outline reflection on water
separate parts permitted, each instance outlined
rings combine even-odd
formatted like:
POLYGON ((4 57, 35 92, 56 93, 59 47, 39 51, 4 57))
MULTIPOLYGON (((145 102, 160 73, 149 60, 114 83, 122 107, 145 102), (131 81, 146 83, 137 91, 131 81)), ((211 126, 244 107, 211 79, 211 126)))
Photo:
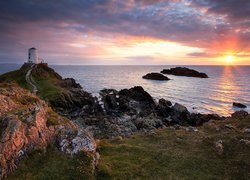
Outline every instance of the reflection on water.
POLYGON ((210 108, 207 104, 207 107, 205 108, 209 108, 213 110, 211 111, 218 112, 219 112, 223 114, 229 114, 232 108, 232 102, 236 101, 235 100, 235 97, 239 97, 240 95, 240 89, 237 85, 235 81, 237 81, 236 76, 238 75, 233 73, 237 70, 237 67, 228 66, 224 66, 226 67, 223 67, 221 76, 219 77, 217 82, 215 85, 215 87, 216 91, 211 91, 210 97, 217 105, 210 108))

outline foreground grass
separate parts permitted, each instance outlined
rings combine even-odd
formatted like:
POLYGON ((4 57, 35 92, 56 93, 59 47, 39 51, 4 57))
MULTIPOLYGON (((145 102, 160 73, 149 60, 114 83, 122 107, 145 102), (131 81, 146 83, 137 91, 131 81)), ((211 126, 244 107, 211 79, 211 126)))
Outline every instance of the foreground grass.
POLYGON ((95 177, 91 175, 90 161, 84 154, 80 154, 72 158, 50 148, 46 153, 40 152, 36 152, 24 159, 18 168, 9 179, 179 179, 203 179, 250 179, 250 146, 245 144, 240 143, 240 139, 250 139, 249 133, 244 133, 242 129, 249 126, 250 118, 242 120, 233 120, 218 122, 212 122, 199 128, 199 132, 189 132, 184 129, 176 130, 168 128, 155 131, 153 134, 138 134, 126 139, 101 140, 98 150, 101 156, 95 177), (222 139, 224 150, 222 154, 218 154, 213 143, 222 139), (224 127, 225 124, 232 124, 236 129, 223 129, 218 131, 215 127, 224 127))
POLYGON ((188 132, 185 130, 174 130, 168 129, 158 130, 156 134, 148 135, 136 135, 131 138, 120 140, 118 139, 110 141, 106 140, 102 141, 99 150, 101 155, 101 159, 97 176, 98 179, 250 179, 250 146, 239 143, 239 139, 249 139, 250 136, 243 133, 232 131, 217 132, 210 127, 202 127, 199 132, 188 132), (215 151, 214 142, 222 139, 224 147, 224 151, 222 155, 220 155, 215 151))
POLYGON ((64 154, 53 148, 48 148, 47 152, 41 151, 43 150, 38 150, 34 152, 27 157, 23 159, 17 169, 8 179, 16 180, 21 179, 38 180, 62 179, 91 179, 93 178, 92 174, 92 170, 91 159, 83 153, 79 153, 79 154, 73 157, 64 154))

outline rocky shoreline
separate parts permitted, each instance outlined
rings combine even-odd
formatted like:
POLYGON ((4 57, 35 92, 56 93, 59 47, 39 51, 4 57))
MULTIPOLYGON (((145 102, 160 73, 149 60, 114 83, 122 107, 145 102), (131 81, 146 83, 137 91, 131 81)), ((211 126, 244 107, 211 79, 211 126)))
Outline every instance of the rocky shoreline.
MULTIPOLYGON (((119 91, 114 89, 105 89, 101 91, 99 100, 88 92, 84 91, 82 87, 71 78, 64 79, 51 68, 38 65, 32 72, 33 77, 39 88, 38 81, 36 82, 36 76, 40 77, 42 73, 48 79, 53 78, 54 85, 58 88, 58 94, 51 96, 41 96, 41 87, 38 93, 45 101, 21 88, 15 84, 6 83, 6 79, 0 79, 2 87, 0 93, 1 140, 0 149, 1 166, 0 176, 4 178, 15 169, 22 156, 38 148, 46 148, 49 144, 53 144, 62 152, 72 155, 82 151, 92 155, 95 164, 99 156, 96 152, 96 144, 95 139, 123 137, 129 137, 136 132, 150 133, 156 129, 169 126, 174 128, 183 127, 191 131, 197 131, 196 127, 213 120, 214 121, 226 121, 231 117, 222 117, 216 114, 198 114, 189 112, 185 106, 177 103, 173 104, 164 98, 157 101, 147 92, 141 86, 136 86, 129 89, 123 89, 119 91), (24 102, 23 98, 31 98, 23 104, 20 99, 24 102), (59 114, 55 116, 51 115, 51 111, 59 114), (20 111, 14 111, 14 109, 20 109, 20 111), (55 118, 51 121, 51 116, 55 118)), ((249 115, 244 111, 234 112, 232 116, 239 117, 249 115)), ((20 69, 29 70, 27 66, 20 69)))

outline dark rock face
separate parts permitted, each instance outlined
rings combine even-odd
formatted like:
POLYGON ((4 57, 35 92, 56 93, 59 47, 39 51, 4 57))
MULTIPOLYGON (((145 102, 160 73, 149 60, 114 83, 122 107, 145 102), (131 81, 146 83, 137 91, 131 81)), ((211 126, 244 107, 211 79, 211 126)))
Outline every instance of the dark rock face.
POLYGON ((71 117, 73 117, 75 113, 77 117, 78 114, 81 114, 83 116, 87 116, 96 113, 102 113, 102 110, 100 106, 97 101, 97 99, 93 97, 90 93, 84 91, 80 88, 69 87, 65 87, 65 93, 60 93, 53 97, 50 101, 51 106, 58 112, 61 114, 68 115, 71 117))
POLYGON ((104 103, 104 108, 107 114, 112 114, 118 112, 118 106, 117 97, 118 91, 117 91, 113 89, 105 89, 100 91, 100 96, 101 94, 103 105, 104 103))
POLYGON ((182 124, 187 122, 189 114, 190 114, 186 107, 180 104, 176 103, 175 104, 172 109, 173 109, 172 113, 171 114, 172 123, 177 124, 175 123, 179 124, 182 124))
POLYGON ((219 116, 220 115, 214 114, 197 114, 193 113, 189 115, 187 123, 192 126, 199 126, 211 120, 224 120, 224 118, 219 116))
POLYGON ((247 106, 243 104, 235 102, 233 102, 233 106, 235 107, 242 108, 247 108, 247 106))
POLYGON ((68 88, 82 88, 80 84, 79 83, 75 83, 77 82, 72 78, 67 78, 63 79, 63 80, 60 85, 61 87, 68 88))
POLYGON ((159 73, 149 73, 147 74, 142 77, 143 79, 158 80, 164 81, 171 80, 169 78, 159 73))
POLYGON ((118 92, 120 93, 118 93, 119 99, 118 97, 119 109, 120 111, 125 113, 126 112, 130 114, 138 114, 142 116, 145 116, 151 114, 154 109, 155 109, 156 105, 153 99, 150 94, 145 91, 144 90, 143 88, 139 86, 135 86, 135 87, 128 89, 124 89, 118 92))
POLYGON ((156 105, 153 99, 142 87, 138 86, 128 89, 124 89, 118 92, 118 91, 111 89, 106 89, 101 91, 100 94, 102 96, 102 100, 103 102, 105 111, 110 115, 113 114, 118 114, 125 113, 131 115, 136 115, 145 116, 151 113, 156 107, 156 105))
POLYGON ((195 77, 200 78, 208 78, 207 74, 199 72, 195 70, 184 67, 175 67, 177 68, 165 69, 160 72, 164 74, 169 74, 179 76, 195 77))
POLYGON ((244 117, 248 116, 248 112, 241 110, 242 111, 238 111, 234 112, 231 116, 234 118, 239 119, 246 118, 244 117))
POLYGON ((172 111, 173 111, 171 107, 172 105, 172 103, 171 102, 166 100, 162 98, 163 99, 160 99, 158 104, 157 107, 157 112, 158 116, 163 117, 168 117, 172 111))

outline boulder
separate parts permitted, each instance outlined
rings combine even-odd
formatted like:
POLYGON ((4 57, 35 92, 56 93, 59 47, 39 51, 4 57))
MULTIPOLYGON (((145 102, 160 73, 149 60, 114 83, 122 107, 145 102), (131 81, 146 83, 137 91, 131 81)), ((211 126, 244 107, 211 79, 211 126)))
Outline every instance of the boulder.
POLYGON ((187 123, 189 114, 190 114, 186 107, 180 104, 176 103, 175 104, 172 108, 173 110, 171 113, 172 124, 173 123, 183 124, 187 123))
POLYGON ((118 109, 118 105, 117 98, 118 91, 117 91, 113 89, 104 89, 100 91, 101 99, 104 105, 104 110, 105 108, 106 113, 110 115, 114 113, 117 113, 118 109))
POLYGON ((138 118, 134 120, 135 126, 136 124, 137 129, 141 130, 142 129, 149 130, 157 128, 161 128, 163 127, 163 123, 160 119, 155 117, 156 116, 147 116, 149 117, 142 118, 138 118))
POLYGON ((233 102, 233 106, 235 107, 242 108, 247 108, 247 106, 243 104, 235 102, 233 102))
POLYGON ((145 79, 156 80, 164 81, 171 80, 169 78, 159 73, 149 73, 145 75, 141 78, 145 79))
POLYGON ((53 142, 58 142, 58 144, 63 144, 64 148, 68 143, 72 148, 72 154, 82 151, 89 153, 95 152, 95 142, 91 135, 87 133, 75 134, 73 137, 72 134, 82 129, 64 117, 59 116, 48 107, 48 104, 32 94, 16 85, 11 85, 4 88, 0 88, 0 100, 0 107, 6 106, 6 102, 12 102, 8 104, 9 112, 4 109, 0 109, 1 120, 0 127, 0 179, 4 179, 12 172, 16 169, 18 164, 22 157, 38 149, 45 149, 50 144, 57 144, 53 142))
POLYGON ((237 111, 232 114, 231 117, 237 119, 242 119, 248 116, 248 112, 247 112, 243 110, 239 111, 237 111))
POLYGON ((189 115, 188 118, 188 124, 194 126, 198 126, 202 125, 207 122, 211 120, 223 120, 223 118, 216 114, 203 114, 197 113, 199 114, 193 113, 189 115))
POLYGON ((169 69, 164 69, 160 72, 164 74, 169 74, 179 76, 195 77, 200 78, 208 78, 207 74, 199 72, 195 70, 184 67, 178 67, 169 69))
POLYGON ((118 92, 118 96, 119 110, 124 113, 130 113, 128 114, 133 115, 137 114, 141 116, 146 116, 150 114, 155 110, 156 106, 156 104, 150 94, 146 92, 143 88, 139 86, 135 86, 135 87, 128 89, 124 89, 118 92))
POLYGON ((185 113, 189 113, 189 112, 186 107, 178 103, 175 103, 174 107, 173 105, 173 110, 177 111, 175 112, 185 113))
POLYGON ((223 141, 221 140, 219 140, 215 142, 214 145, 215 149, 218 154, 218 155, 222 155, 224 151, 223 141))
POLYGON ((172 104, 171 102, 166 100, 162 98, 163 99, 160 99, 156 109, 157 111, 158 116, 164 117, 168 117, 172 111, 172 107, 171 109, 172 104))
POLYGON ((81 89, 82 88, 80 84, 79 83, 75 83, 77 82, 72 78, 67 78, 63 79, 60 83, 61 87, 72 89, 70 88, 80 88, 81 89))

